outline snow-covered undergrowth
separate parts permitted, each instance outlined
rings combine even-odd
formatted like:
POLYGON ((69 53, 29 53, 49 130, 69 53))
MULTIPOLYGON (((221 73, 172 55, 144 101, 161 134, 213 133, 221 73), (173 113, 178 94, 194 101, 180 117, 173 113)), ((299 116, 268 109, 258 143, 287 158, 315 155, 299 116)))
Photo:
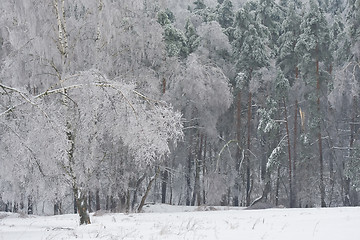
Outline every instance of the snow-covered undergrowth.
POLYGON ((146 213, 136 214, 116 214, 108 213, 91 215, 92 225, 79 226, 78 215, 44 216, 25 216, 17 214, 0 213, 0 239, 67 239, 171 239, 246 239, 250 240, 255 239, 298 240, 311 239, 355 239, 359 237, 360 215, 360 208, 336 208, 314 209, 281 209, 247 210, 232 208, 207 208, 184 207, 161 205, 156 205, 145 208, 146 213))

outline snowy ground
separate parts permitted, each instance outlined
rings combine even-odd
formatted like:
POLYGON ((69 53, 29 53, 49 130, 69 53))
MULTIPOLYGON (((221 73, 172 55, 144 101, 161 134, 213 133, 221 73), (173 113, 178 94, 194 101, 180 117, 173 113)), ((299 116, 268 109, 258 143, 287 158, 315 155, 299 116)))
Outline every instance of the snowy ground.
POLYGON ((259 239, 290 240, 297 240, 322 239, 326 240, 337 239, 360 239, 360 208, 337 208, 315 209, 269 209, 263 210, 221 209, 214 211, 196 211, 192 208, 170 206, 164 205, 157 205, 146 208, 147 213, 135 214, 99 214, 99 216, 91 216, 92 224, 85 226, 78 226, 78 215, 46 216, 38 216, 24 217, 18 214, 0 213, 0 239, 27 239, 31 240, 36 239, 153 239, 224 239, 228 240, 235 239, 242 239, 253 240, 259 239))

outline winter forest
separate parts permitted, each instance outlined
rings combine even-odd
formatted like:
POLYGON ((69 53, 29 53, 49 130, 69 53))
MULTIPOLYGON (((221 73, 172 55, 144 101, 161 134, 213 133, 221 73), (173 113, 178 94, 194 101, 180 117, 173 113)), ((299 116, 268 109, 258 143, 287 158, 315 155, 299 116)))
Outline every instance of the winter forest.
POLYGON ((81 223, 90 223, 88 212, 103 210, 114 212, 141 212, 145 203, 164 203, 174 205, 248 206, 261 202, 272 206, 301 207, 360 206, 360 0, 186 0, 182 1, 148 0, 52 0, 4 0, 0 4, 0 211, 22 212, 26 214, 51 214, 80 213, 81 223))

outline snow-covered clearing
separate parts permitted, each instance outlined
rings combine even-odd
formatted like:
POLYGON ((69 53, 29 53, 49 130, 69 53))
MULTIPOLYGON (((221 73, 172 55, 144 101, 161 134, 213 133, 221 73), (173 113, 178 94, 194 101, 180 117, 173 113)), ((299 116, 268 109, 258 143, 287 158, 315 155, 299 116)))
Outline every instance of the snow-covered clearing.
POLYGON ((328 240, 335 239, 355 239, 359 237, 360 215, 360 208, 336 208, 314 209, 269 209, 263 210, 223 209, 212 211, 196 211, 192 208, 170 206, 164 205, 157 205, 146 208, 146 213, 136 214, 116 214, 108 213, 91 215, 92 225, 79 226, 78 215, 44 216, 37 216, 23 217, 18 214, 0 213, 0 239, 31 239, 113 239, 227 239, 256 239, 295 240, 324 239, 328 240))

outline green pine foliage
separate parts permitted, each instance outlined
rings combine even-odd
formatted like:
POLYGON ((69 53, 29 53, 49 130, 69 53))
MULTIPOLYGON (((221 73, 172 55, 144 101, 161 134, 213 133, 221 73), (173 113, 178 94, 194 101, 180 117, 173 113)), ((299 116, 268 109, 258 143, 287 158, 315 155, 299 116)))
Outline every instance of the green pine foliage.
POLYGON ((218 21, 222 28, 227 29, 233 25, 234 19, 233 4, 230 0, 226 0, 218 4, 216 11, 217 18, 216 20, 218 21))
MULTIPOLYGON (((332 53, 329 52, 330 44, 329 27, 324 14, 317 4, 313 1, 310 1, 310 11, 304 16, 300 26, 300 34, 297 42, 295 48, 297 55, 300 60, 298 65, 306 83, 316 87, 316 62, 323 63, 325 68, 331 64, 332 60, 332 53)), ((322 79, 324 82, 327 78, 327 76, 323 76, 327 70, 322 69, 322 79)))
POLYGON ((295 49, 296 44, 299 40, 300 30, 300 24, 301 20, 300 16, 296 13, 295 8, 292 3, 287 10, 287 14, 284 19, 282 23, 281 28, 280 35, 278 39, 278 43, 279 47, 278 52, 277 62, 280 67, 284 73, 287 77, 294 80, 296 73, 296 69, 299 60, 296 54, 295 49))
POLYGON ((252 4, 244 6, 246 7, 237 12, 234 25, 234 41, 232 42, 233 48, 233 55, 235 64, 239 72, 245 73, 245 80, 250 81, 252 73, 260 69, 269 65, 269 55, 270 49, 266 46, 268 46, 268 41, 269 33, 266 27, 256 20, 251 10, 254 6, 252 4))

